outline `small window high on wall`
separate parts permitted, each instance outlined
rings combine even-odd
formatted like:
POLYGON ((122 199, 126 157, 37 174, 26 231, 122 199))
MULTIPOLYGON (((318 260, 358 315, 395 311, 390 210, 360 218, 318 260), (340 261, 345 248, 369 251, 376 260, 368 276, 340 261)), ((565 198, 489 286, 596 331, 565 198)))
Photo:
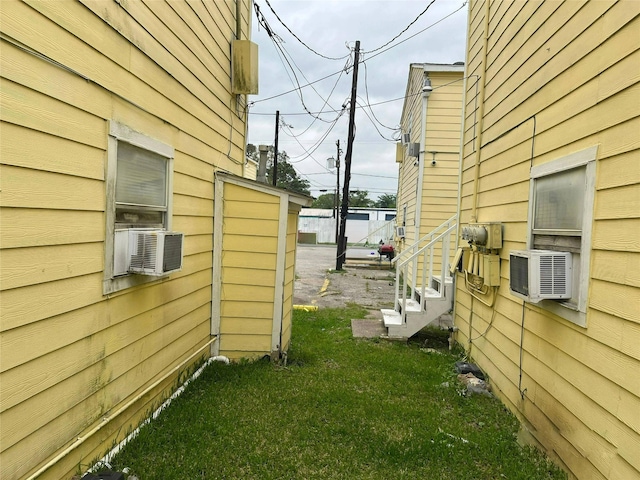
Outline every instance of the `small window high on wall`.
POLYGON ((572 298, 565 301, 544 301, 540 303, 541 307, 551 311, 557 315, 581 326, 586 326, 586 315, 589 273, 589 267, 595 186, 595 163, 597 152, 597 146, 589 148, 531 168, 529 208, 529 231, 528 248, 532 249, 571 252, 573 261, 572 298))

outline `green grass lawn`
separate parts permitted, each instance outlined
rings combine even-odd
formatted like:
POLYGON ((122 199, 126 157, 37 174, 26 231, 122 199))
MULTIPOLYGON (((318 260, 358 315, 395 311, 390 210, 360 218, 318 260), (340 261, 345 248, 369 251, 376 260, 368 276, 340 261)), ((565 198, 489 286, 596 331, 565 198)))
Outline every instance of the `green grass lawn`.
POLYGON ((478 395, 464 396, 454 374, 454 363, 458 358, 448 353, 446 338, 435 332, 406 344, 351 338, 350 319, 363 317, 360 307, 309 312, 295 311, 294 334, 286 366, 263 361, 229 365, 213 364, 155 420, 143 428, 137 438, 126 446, 112 463, 117 470, 128 466, 141 480, 174 479, 560 479, 566 476, 535 450, 521 448, 516 444, 517 421, 496 399, 478 395), (425 340, 437 353, 423 349, 425 340))

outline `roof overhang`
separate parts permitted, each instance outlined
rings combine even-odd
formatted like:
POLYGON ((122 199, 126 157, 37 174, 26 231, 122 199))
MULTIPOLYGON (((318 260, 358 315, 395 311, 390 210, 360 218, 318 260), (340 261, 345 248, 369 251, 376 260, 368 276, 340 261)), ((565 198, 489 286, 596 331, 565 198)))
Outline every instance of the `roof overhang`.
POLYGON ((312 197, 259 182, 242 177, 227 172, 217 171, 215 173, 216 178, 222 181, 251 189, 256 191, 281 197, 288 197, 289 202, 303 207, 307 207, 311 205, 313 201, 312 197))

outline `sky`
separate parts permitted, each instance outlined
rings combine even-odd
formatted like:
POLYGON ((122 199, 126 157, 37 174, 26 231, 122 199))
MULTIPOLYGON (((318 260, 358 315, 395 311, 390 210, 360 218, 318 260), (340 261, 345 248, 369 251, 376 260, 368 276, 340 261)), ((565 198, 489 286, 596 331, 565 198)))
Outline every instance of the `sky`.
POLYGON ((352 156, 350 190, 367 190, 372 201, 384 194, 396 194, 398 166, 395 162, 395 146, 411 63, 451 63, 464 61, 467 13, 467 6, 460 0, 270 0, 254 0, 281 49, 276 47, 266 28, 258 22, 254 10, 252 22, 252 40, 259 46, 259 94, 249 96, 249 118, 248 143, 273 145, 275 134, 275 111, 280 111, 279 151, 286 151, 292 164, 300 176, 310 182, 311 193, 315 198, 325 192, 332 193, 336 186, 335 170, 327 169, 327 158, 337 156, 336 140, 341 142, 340 186, 342 192, 346 152, 355 42, 359 39, 361 51, 357 86, 356 131, 352 156), (399 34, 409 26, 408 30, 392 41, 399 34), (300 39, 294 37, 283 24, 300 39))

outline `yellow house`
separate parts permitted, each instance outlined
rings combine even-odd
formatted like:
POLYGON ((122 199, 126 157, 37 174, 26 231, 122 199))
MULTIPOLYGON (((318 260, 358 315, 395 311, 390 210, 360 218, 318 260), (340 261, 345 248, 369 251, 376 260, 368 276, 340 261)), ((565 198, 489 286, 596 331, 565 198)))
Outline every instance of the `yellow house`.
POLYGON ((442 257, 448 258, 454 249, 456 217, 459 182, 459 169, 464 63, 453 64, 415 63, 410 65, 401 121, 401 140, 397 145, 396 160, 399 164, 395 241, 399 255, 394 260, 397 272, 395 309, 383 311, 389 335, 395 337, 409 337, 451 309, 453 291, 448 271, 442 269, 442 257), (435 296, 439 298, 427 309, 424 301, 435 296), (411 317, 408 322, 401 318, 404 311, 410 311, 411 317), (446 241, 438 240, 440 234, 446 236, 446 241), (410 298, 405 298, 408 289, 410 298))
POLYGON ((256 46, 249 41, 251 0, 154 2, 103 0, 7 1, 0 6, 1 49, 0 62, 0 207, 0 478, 7 480, 34 478, 66 479, 99 458, 174 390, 176 383, 202 359, 219 353, 235 358, 285 353, 289 342, 297 209, 309 199, 254 183, 256 166, 245 163, 246 112, 247 94, 257 93, 256 46), (250 264, 260 272, 250 276, 244 270, 250 264), (261 218, 258 231, 250 213, 261 218))
POLYGON ((640 1, 497 2, 472 0, 469 5, 463 152, 461 170, 460 231, 468 248, 457 272, 455 310, 456 338, 488 376, 495 392, 523 423, 523 438, 540 445, 575 478, 639 479, 640 472, 640 286, 640 1))
POLYGON ((415 63, 410 65, 409 74, 400 124, 402 135, 397 154, 399 165, 397 209, 397 224, 404 227, 404 236, 397 236, 399 252, 426 235, 455 214, 457 210, 459 158, 460 145, 464 63, 448 64, 415 63))

